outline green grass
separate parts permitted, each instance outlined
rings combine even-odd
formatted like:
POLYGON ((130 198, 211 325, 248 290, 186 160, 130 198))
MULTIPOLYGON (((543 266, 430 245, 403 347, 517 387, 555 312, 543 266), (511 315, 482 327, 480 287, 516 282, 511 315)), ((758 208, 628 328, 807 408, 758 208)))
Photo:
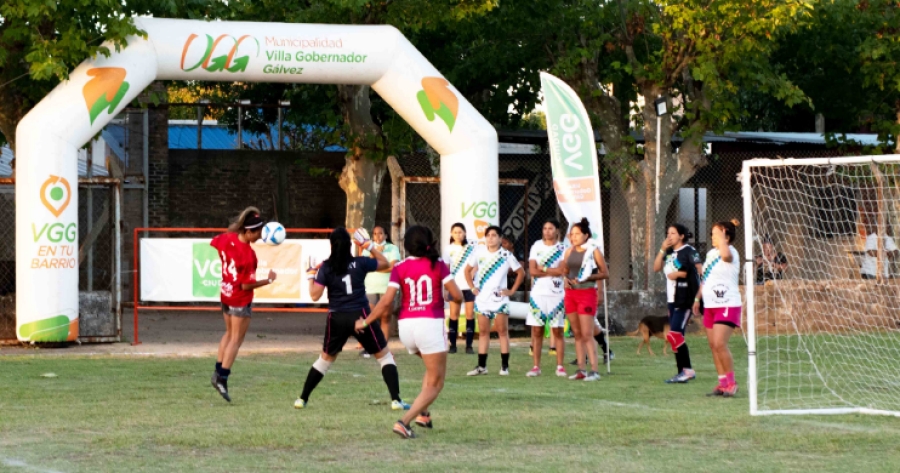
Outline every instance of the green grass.
MULTIPOLYGON (((403 442, 389 431, 398 414, 391 411, 377 363, 348 354, 338 360, 302 412, 291 408, 315 354, 239 357, 230 382, 234 403, 226 404, 208 384, 213 362, 212 358, 143 358, 35 356, 0 357, 0 471, 418 471, 624 471, 813 471, 894 472, 900 470, 900 419, 866 416, 749 417, 746 390, 735 399, 705 398, 715 378, 705 338, 688 337, 699 379, 691 384, 671 386, 661 382, 674 373, 674 357, 635 355, 635 339, 613 339, 616 355, 612 374, 593 384, 563 380, 552 375, 551 359, 544 363, 545 375, 534 380, 523 377, 530 365, 526 347, 513 349, 511 377, 498 377, 499 357, 494 346, 489 362, 490 376, 467 378, 463 374, 475 365, 475 356, 451 355, 447 386, 433 408, 435 431, 418 430, 421 438, 403 442), (51 371, 57 378, 40 377, 51 371)), ((404 394, 409 401, 417 393, 423 368, 419 360, 404 353, 396 355, 404 394)), ((739 380, 745 377, 746 348, 738 336, 731 347, 739 361, 739 380)))

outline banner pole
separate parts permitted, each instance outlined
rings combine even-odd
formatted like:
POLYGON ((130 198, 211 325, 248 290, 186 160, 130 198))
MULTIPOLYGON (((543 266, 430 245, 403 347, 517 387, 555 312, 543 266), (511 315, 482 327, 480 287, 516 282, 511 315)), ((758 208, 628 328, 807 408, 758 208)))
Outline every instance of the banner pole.
POLYGON ((603 280, 604 303, 605 323, 604 323, 606 332, 602 334, 606 340, 606 344, 607 374, 610 374, 611 370, 611 360, 609 356, 611 351, 610 347, 611 341, 609 335, 610 331, 609 318, 609 312, 608 291, 607 280, 603 280))

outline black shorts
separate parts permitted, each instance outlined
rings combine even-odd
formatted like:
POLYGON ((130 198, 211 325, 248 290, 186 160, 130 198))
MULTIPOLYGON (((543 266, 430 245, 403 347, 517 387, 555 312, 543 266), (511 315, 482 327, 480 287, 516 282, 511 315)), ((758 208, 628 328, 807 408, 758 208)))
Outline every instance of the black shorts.
POLYGON ((669 320, 670 331, 676 332, 685 335, 686 327, 691 317, 691 309, 682 309, 676 308, 674 303, 668 303, 669 320))
POLYGON ((463 290, 462 293, 463 298, 463 302, 466 303, 474 302, 475 300, 475 296, 471 290, 463 290))
POLYGON ((380 327, 380 323, 376 321, 365 328, 362 333, 356 332, 355 327, 356 321, 366 317, 368 311, 361 310, 350 312, 332 312, 328 314, 323 347, 323 352, 333 356, 339 354, 350 337, 355 337, 367 353, 376 354, 387 347, 387 342, 380 327))
POLYGON ((237 317, 248 318, 252 317, 252 303, 242 307, 230 306, 223 303, 221 305, 223 313, 229 315, 237 317))

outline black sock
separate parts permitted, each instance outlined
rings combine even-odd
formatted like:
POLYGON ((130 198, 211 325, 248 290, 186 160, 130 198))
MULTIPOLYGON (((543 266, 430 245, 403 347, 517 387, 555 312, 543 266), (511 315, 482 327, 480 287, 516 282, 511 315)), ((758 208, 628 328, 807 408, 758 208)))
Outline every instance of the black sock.
POLYGON ((458 320, 454 320, 450 319, 450 327, 448 331, 448 336, 450 343, 451 347, 455 348, 457 344, 458 332, 458 320))
POLYGON ((322 373, 314 367, 311 367, 305 382, 302 393, 300 397, 303 400, 307 402, 312 392, 323 378, 324 378, 324 374, 322 373))
POLYGON ((220 368, 217 368, 217 372, 221 378, 226 378, 230 375, 231 371, 230 369, 226 369, 222 367, 218 367, 220 368))
POLYGON ((466 331, 465 335, 466 339, 466 347, 471 349, 472 345, 475 331, 475 319, 469 320, 468 318, 466 321, 466 331))
POLYGON ((680 348, 679 346, 678 352, 676 356, 681 358, 680 364, 682 369, 693 369, 691 364, 689 351, 688 347, 685 342, 680 348))
POLYGON ((607 352, 608 346, 607 348, 607 343, 605 335, 605 333, 601 331, 601 333, 597 335, 594 336, 595 341, 596 340, 604 354, 607 352))
POLYGON ((479 352, 478 357, 478 366, 482 368, 486 368, 486 364, 488 356, 488 354, 480 354, 479 352))
POLYGON ((383 378, 389 390, 392 401, 401 401, 400 395, 399 378, 397 367, 395 364, 389 364, 382 367, 382 372, 383 378))
POLYGON ((222 363, 217 361, 215 366, 215 370, 217 374, 218 373, 222 367, 222 363))
POLYGON ((675 357, 677 373, 681 373, 684 367, 683 362, 683 353, 682 349, 686 347, 683 346, 679 347, 678 351, 674 353, 675 357))
POLYGON ((501 353, 501 368, 505 370, 508 370, 509 366, 509 358, 510 354, 508 353, 501 353))

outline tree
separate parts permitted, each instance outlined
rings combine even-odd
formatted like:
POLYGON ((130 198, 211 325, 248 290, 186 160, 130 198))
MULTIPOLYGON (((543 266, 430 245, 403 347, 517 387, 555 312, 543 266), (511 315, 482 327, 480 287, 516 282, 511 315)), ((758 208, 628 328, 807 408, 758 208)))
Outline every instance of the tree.
POLYGON ((135 26, 131 18, 138 15, 146 15, 195 18, 215 16, 223 4, 216 0, 137 0, 133 1, 83 0, 5 0, 0 6, 0 133, 15 152, 15 131, 19 122, 31 108, 45 96, 62 80, 66 79, 70 70, 87 58, 99 55, 109 56, 112 51, 103 43, 108 40, 116 50, 127 45, 127 36, 143 34, 135 26))
POLYGON ((876 114, 874 128, 881 133, 883 139, 893 139, 894 152, 900 153, 900 93, 900 3, 893 0, 859 0, 855 6, 862 16, 866 34, 858 49, 862 65, 861 69, 865 85, 877 87, 879 92, 874 101, 882 107, 878 107, 883 114, 876 114))
POLYGON ((723 131, 734 127, 744 111, 738 108, 739 91, 753 88, 792 105, 806 100, 802 91, 770 65, 774 39, 793 30, 810 13, 811 3, 803 0, 765 0, 750 2, 739 0, 691 0, 663 3, 640 0, 607 1, 598 8, 594 1, 553 1, 557 15, 551 23, 559 25, 545 40, 547 53, 553 64, 552 70, 578 91, 604 142, 607 159, 613 170, 612 181, 624 195, 630 214, 632 279, 635 289, 655 289, 660 281, 647 275, 659 238, 664 234, 665 214, 681 186, 707 163, 701 138, 706 131, 723 131), (643 102, 635 118, 644 135, 643 153, 636 155, 629 133, 627 97, 634 92, 643 102), (654 101, 663 97, 673 113, 660 120, 661 149, 659 169, 655 161, 657 124, 654 101), (659 176, 659 213, 655 201, 657 172, 659 176), (677 149, 668 145, 677 134, 682 140, 677 149))
MULTIPOLYGON (((337 85, 336 93, 325 95, 334 100, 329 104, 317 104, 323 108, 311 108, 325 113, 323 118, 309 123, 337 130, 348 150, 339 183, 347 196, 346 226, 371 228, 374 224, 376 206, 385 172, 387 157, 401 150, 409 151, 416 141, 411 128, 379 99, 371 96, 369 85, 337 85), (337 105, 338 115, 330 115, 332 104, 337 105)), ((234 15, 239 19, 251 21, 275 21, 303 23, 362 24, 390 24, 407 33, 436 27, 444 22, 451 22, 484 12, 493 7, 494 2, 487 0, 472 0, 429 2, 413 0, 387 0, 379 2, 364 0, 325 0, 314 2, 296 0, 290 1, 262 0, 246 4, 234 15)))

